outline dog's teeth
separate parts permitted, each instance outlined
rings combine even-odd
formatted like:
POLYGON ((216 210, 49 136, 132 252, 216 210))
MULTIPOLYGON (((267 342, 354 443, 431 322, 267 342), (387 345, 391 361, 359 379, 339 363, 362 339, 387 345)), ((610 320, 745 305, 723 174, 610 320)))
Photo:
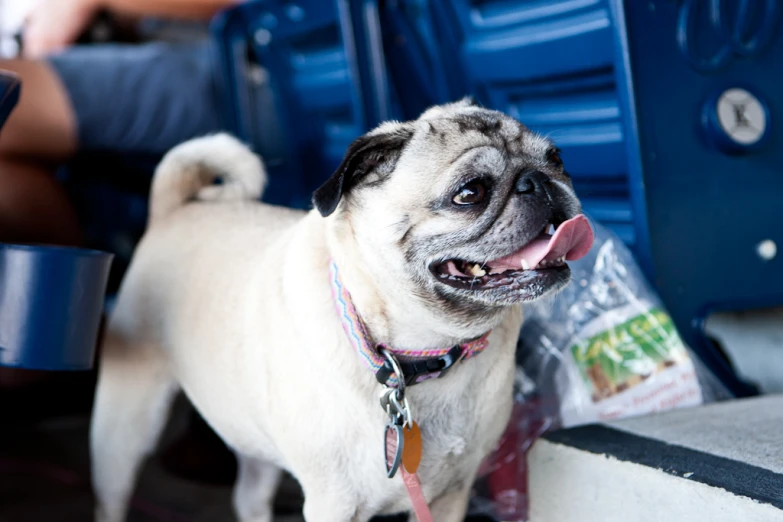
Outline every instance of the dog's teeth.
POLYGON ((565 259, 566 255, 562 256, 557 260, 561 263, 565 263, 565 259))
POLYGON ((528 270, 530 269, 530 265, 528 263, 526 259, 522 258, 521 261, 521 266, 523 270, 528 270))
POLYGON ((478 277, 483 277, 487 272, 478 264, 476 263, 469 266, 468 270, 473 276, 478 277))
POLYGON ((547 234, 552 235, 555 233, 555 228, 553 224, 549 224, 546 232, 547 234))

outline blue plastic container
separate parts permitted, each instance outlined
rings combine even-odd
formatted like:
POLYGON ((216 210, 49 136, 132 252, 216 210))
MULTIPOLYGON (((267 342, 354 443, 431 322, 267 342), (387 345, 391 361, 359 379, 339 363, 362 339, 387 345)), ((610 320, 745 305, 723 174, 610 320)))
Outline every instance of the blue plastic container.
POLYGON ((103 309, 105 291, 113 255, 100 251, 70 248, 0 244, 0 366, 45 370, 89 370, 93 364, 97 336, 103 309))

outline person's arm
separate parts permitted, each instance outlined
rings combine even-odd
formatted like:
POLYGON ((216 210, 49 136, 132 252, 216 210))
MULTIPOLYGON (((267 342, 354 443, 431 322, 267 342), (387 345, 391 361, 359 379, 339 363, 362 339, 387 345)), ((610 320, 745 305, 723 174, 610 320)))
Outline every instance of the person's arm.
POLYGON ((208 20, 221 9, 239 3, 244 0, 41 0, 28 17, 23 34, 23 53, 26 58, 41 58, 51 53, 60 51, 68 47, 77 39, 93 20, 98 12, 103 10, 136 17, 152 17, 191 20, 208 20))
POLYGON ((103 9, 118 13, 136 16, 181 19, 197 19, 208 20, 221 9, 240 3, 243 0, 71 0, 75 1, 92 3, 96 10, 103 9))

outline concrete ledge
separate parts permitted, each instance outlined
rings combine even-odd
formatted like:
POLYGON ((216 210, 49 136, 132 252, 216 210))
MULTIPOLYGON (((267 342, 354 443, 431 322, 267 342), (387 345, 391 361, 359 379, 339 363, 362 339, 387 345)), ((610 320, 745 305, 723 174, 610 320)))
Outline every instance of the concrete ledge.
POLYGON ((529 468, 530 522, 625 522, 638 521, 783 522, 783 395, 719 404, 612 423, 575 428, 552 433, 536 443, 528 456, 529 468))

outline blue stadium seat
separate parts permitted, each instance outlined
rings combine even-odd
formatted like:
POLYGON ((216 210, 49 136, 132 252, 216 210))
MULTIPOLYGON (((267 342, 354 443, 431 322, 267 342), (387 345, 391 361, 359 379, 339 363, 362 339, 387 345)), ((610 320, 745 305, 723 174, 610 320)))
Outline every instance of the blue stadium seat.
POLYGON ((509 0, 400 0, 386 3, 382 16, 387 30, 384 36, 389 65, 403 107, 412 109, 406 116, 413 116, 427 105, 471 94, 488 106, 510 114, 537 131, 552 137, 562 149, 564 158, 587 210, 597 219, 611 228, 631 246, 636 248, 638 232, 627 181, 626 140, 616 83, 614 36, 609 6, 606 0, 517 1, 509 0))
POLYGON ((783 162, 779 152, 783 146, 780 124, 783 120, 783 4, 778 0, 658 1, 615 3, 620 90, 627 134, 633 137, 629 157, 629 184, 636 197, 634 208, 646 212, 649 272, 682 333, 717 375, 741 395, 748 390, 735 380, 703 333, 703 322, 711 311, 743 310, 783 305, 783 260, 771 247, 783 244, 783 230, 780 226, 780 195, 783 191, 783 162))
POLYGON ((388 0, 381 10, 382 34, 387 63, 391 71, 391 81, 399 96, 399 104, 406 119, 415 118, 429 106, 454 100, 467 93, 447 77, 449 69, 442 59, 442 53, 433 30, 428 0, 388 0))
POLYGON ((261 0, 242 4, 220 15, 213 23, 213 31, 220 45, 225 76, 230 83, 228 104, 234 109, 233 130, 265 156, 270 172, 270 184, 265 200, 296 207, 309 207, 311 193, 337 166, 351 141, 379 122, 392 116, 382 54, 377 8, 374 1, 329 0, 294 4, 276 0, 261 0), (270 112, 263 114, 251 105, 254 95, 248 88, 248 77, 261 71, 268 71, 273 100, 270 112), (271 148, 264 138, 270 134, 269 125, 275 128, 275 135, 284 138, 271 148), (265 135, 257 126, 266 124, 265 135), (362 41, 361 49, 355 44, 362 41))

